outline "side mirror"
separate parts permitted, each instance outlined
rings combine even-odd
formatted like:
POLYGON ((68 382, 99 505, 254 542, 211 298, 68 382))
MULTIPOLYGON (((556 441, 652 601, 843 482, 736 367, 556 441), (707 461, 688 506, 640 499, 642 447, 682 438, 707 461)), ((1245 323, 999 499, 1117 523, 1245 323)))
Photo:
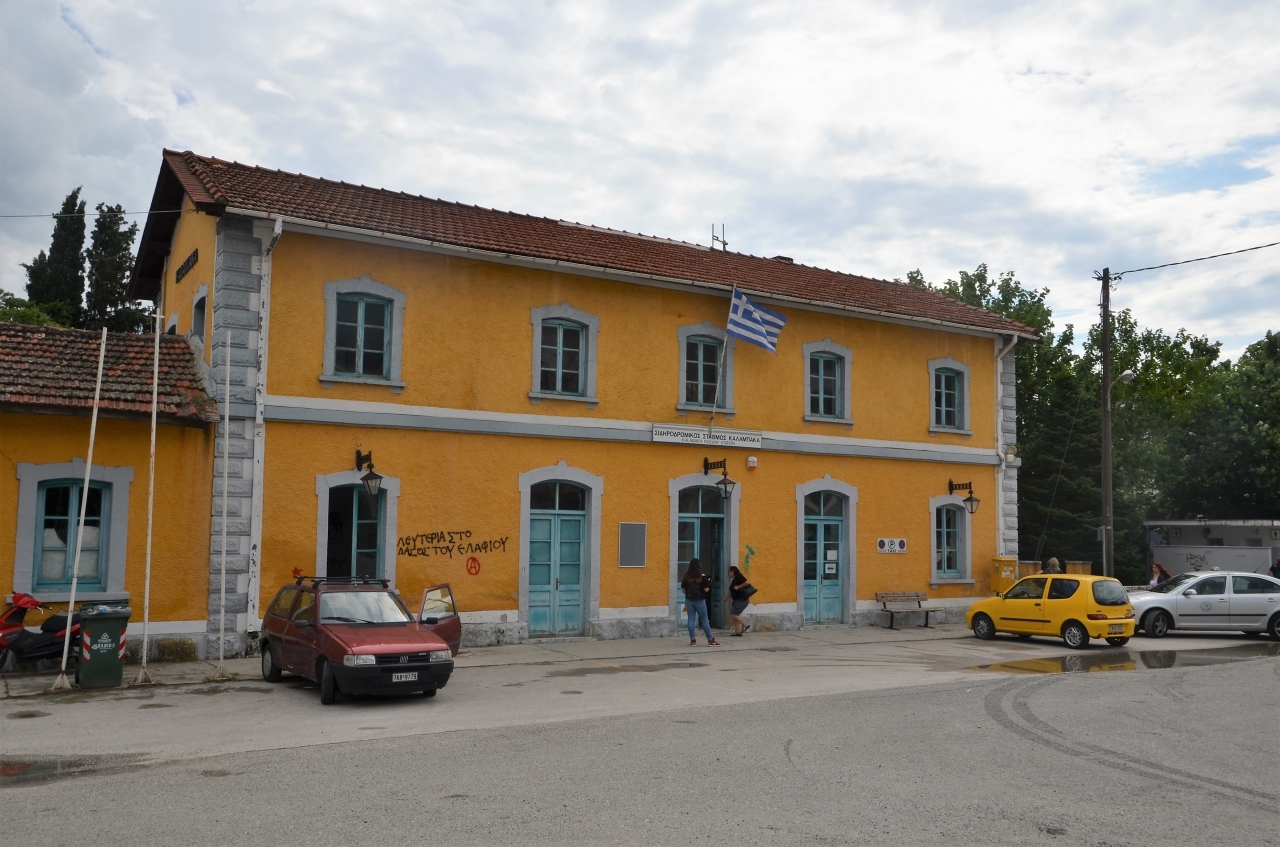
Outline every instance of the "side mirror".
POLYGON ((1182 593, 1186 596, 1191 597, 1197 595, 1197 591, 1194 589, 1188 589, 1182 593))
POLYGON ((309 628, 314 624, 309 620, 301 620, 299 621, 294 621, 295 626, 299 628, 309 628))
POLYGON ((1002 592, 997 592, 995 597, 1003 599, 1004 597, 1004 593, 1002 592))
POLYGON ((430 616, 422 618, 421 623, 428 625, 435 625, 440 622, 440 618, 435 616, 430 616))

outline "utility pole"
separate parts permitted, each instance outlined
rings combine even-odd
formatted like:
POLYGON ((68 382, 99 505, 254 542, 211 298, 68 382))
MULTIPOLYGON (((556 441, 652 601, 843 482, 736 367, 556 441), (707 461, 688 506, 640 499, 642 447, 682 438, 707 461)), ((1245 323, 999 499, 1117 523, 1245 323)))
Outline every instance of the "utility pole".
POLYGON ((1101 400, 1102 480, 1102 508, 1103 576, 1114 576, 1113 488, 1112 475, 1112 426, 1111 422, 1112 362, 1112 352, 1111 348, 1112 334, 1110 300, 1111 277, 1109 268, 1105 268, 1097 277, 1101 282, 1101 351, 1102 359, 1101 400))

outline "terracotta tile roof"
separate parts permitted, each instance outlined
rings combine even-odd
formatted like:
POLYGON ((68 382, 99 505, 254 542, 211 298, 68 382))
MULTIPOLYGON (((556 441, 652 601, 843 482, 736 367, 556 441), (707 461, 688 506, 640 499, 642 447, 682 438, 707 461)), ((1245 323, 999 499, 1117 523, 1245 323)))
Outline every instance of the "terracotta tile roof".
MULTIPOLYGON (((87 414, 92 408, 99 352, 100 332, 33 326, 0 322, 0 406, 16 411, 25 407, 35 411, 65 410, 87 414)), ((108 334, 100 406, 102 412, 150 415, 154 340, 153 335, 108 334)), ((217 420, 216 402, 205 393, 192 349, 184 337, 166 335, 161 337, 159 415, 179 422, 198 425, 217 420)))
POLYGON ((749 294, 808 302, 832 307, 1036 338, 1038 333, 1020 323, 925 289, 773 259, 710 249, 701 246, 540 217, 511 213, 224 161, 187 152, 164 151, 165 162, 197 206, 206 211, 233 208, 439 242, 462 247, 684 281, 728 289, 735 285, 749 294))

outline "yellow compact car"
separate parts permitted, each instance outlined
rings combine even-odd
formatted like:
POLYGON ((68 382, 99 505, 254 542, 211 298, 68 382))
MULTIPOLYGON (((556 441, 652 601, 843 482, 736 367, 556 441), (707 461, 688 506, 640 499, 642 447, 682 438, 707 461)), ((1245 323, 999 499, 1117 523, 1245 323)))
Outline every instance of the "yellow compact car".
POLYGON ((1078 649, 1086 647, 1091 638, 1104 638, 1112 646, 1123 646, 1135 632, 1135 617, 1128 595, 1121 583, 1114 578, 1072 574, 1066 575, 1053 574, 1023 578, 1001 595, 974 603, 966 614, 966 623, 979 639, 992 639, 997 632, 1007 632, 1023 637, 1042 635, 1061 637, 1068 647, 1078 649))

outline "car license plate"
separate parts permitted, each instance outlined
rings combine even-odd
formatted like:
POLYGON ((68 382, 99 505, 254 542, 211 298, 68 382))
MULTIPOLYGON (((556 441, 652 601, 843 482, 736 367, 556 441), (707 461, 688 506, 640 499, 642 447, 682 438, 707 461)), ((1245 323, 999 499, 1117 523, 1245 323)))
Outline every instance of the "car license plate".
POLYGON ((392 683, 405 682, 416 682, 418 679, 418 672, 401 672, 392 674, 392 683))
POLYGON ((1124 628, 1122 624, 1113 624, 1109 626, 1109 633, 1122 633, 1124 628))

